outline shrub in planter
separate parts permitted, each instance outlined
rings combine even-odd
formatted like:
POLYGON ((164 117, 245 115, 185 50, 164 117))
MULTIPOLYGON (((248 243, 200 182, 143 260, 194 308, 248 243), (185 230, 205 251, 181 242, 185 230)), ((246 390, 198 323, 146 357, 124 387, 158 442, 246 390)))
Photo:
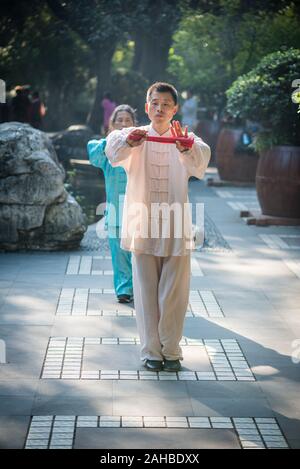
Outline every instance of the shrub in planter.
POLYGON ((257 168, 256 179, 257 192, 263 214, 283 217, 300 218, 300 161, 300 116, 292 96, 293 89, 292 87, 293 81, 300 78, 300 49, 290 49, 285 51, 275 52, 264 57, 261 61, 252 71, 238 78, 227 92, 227 111, 235 118, 255 120, 260 123, 263 128, 258 134, 254 145, 261 155, 257 168))

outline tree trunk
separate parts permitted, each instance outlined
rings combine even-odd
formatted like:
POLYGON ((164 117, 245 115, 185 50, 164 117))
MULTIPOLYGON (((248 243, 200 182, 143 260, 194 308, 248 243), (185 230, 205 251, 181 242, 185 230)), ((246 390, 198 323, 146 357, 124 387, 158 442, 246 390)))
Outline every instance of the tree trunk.
POLYGON ((180 0, 157 0, 155 3, 150 0, 146 4, 146 9, 139 12, 135 23, 132 29, 132 32, 135 43, 135 53, 133 61, 132 69, 139 72, 150 82, 159 81, 163 81, 167 79, 167 70, 169 52, 172 42, 173 35, 177 29, 182 13, 180 6, 180 0), (148 20, 155 18, 159 15, 157 21, 148 20))
POLYGON ((111 64, 116 45, 116 43, 110 43, 106 48, 102 47, 98 50, 96 54, 98 58, 98 62, 96 68, 96 73, 97 81, 95 97, 91 110, 87 118, 86 122, 89 127, 97 133, 101 132, 100 131, 101 125, 103 121, 103 110, 101 104, 103 97, 104 93, 111 90, 111 64))
POLYGON ((160 31, 158 30, 154 36, 152 31, 152 33, 141 31, 136 32, 134 36, 135 42, 135 53, 133 61, 132 69, 139 72, 151 83, 155 81, 162 81, 166 79, 167 75, 166 70, 168 63, 169 48, 171 48, 173 31, 160 31))

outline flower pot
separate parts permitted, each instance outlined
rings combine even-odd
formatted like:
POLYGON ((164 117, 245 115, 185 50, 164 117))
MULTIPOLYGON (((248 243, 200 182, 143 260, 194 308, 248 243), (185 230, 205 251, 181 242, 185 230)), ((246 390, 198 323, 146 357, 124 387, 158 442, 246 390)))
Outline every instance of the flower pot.
POLYGON ((220 177, 223 181, 246 182, 255 182, 256 171, 259 157, 258 154, 244 151, 238 151, 237 148, 240 142, 243 131, 243 129, 237 129, 223 128, 219 135, 216 148, 216 162, 220 177))
POLYGON ((300 147, 288 146, 275 146, 268 150, 261 152, 256 175, 256 189, 262 212, 265 215, 290 218, 300 218, 300 147))

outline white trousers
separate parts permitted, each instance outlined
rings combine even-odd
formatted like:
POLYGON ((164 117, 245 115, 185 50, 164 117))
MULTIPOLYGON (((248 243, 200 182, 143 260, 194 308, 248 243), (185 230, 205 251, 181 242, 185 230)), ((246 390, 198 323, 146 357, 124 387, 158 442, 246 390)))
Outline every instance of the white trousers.
POLYGON ((190 254, 182 256, 159 257, 147 254, 132 254, 132 260, 134 297, 137 326, 141 343, 141 360, 149 359, 162 361, 164 358, 170 360, 183 359, 181 347, 179 346, 182 336, 184 320, 189 300, 190 276, 190 254))

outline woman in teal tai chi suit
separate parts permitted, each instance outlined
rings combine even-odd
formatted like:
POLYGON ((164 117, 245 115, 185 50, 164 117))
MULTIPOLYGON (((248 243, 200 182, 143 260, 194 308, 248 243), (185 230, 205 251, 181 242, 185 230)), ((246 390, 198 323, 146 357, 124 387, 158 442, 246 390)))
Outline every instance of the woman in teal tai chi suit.
MULTIPOLYGON (((108 232, 108 239, 111 252, 114 276, 114 286, 117 298, 120 303, 130 303, 133 299, 132 269, 131 260, 131 253, 122 249, 120 244, 122 209, 122 201, 126 190, 127 178, 125 170, 121 167, 112 167, 105 153, 106 139, 104 138, 99 140, 90 140, 87 145, 88 152, 90 163, 94 166, 101 168, 104 174, 105 180, 107 205, 105 214, 105 228, 108 232)), ((110 120, 110 131, 117 129, 121 130, 126 127, 131 127, 136 125, 134 109, 127 105, 120 105, 114 111, 110 120)))

